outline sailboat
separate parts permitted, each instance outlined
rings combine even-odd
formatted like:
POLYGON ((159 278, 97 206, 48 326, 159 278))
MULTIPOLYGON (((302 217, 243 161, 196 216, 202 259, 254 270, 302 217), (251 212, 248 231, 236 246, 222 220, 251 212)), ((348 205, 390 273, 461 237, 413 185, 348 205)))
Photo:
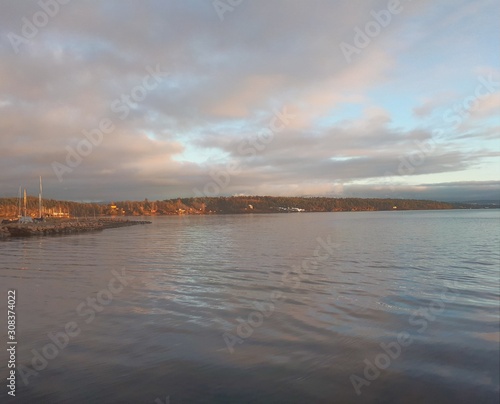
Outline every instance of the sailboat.
POLYGON ((19 222, 24 224, 28 223, 32 223, 35 221, 39 222, 43 221, 42 204, 42 179, 40 175, 39 182, 39 214, 38 218, 33 219, 32 217, 28 215, 27 210, 27 198, 26 189, 24 189, 24 196, 22 197, 22 189, 20 186, 19 193, 19 222), (21 201, 23 199, 23 212, 21 215, 21 201))
POLYGON ((20 217, 19 222, 20 223, 33 223, 33 220, 30 215, 29 217, 27 214, 27 200, 26 189, 24 189, 24 204, 23 215, 20 217))

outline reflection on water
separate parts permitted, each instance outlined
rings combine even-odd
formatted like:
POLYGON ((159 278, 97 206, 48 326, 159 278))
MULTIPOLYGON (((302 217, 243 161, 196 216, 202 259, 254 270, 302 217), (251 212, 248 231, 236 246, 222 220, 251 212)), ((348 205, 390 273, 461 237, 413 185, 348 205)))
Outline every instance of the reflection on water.
MULTIPOLYGON (((18 374, 17 401, 22 402, 60 402, 153 403, 170 395, 170 402, 258 403, 407 402, 497 402, 499 393, 499 330, 498 326, 500 218, 498 211, 438 211, 434 212, 384 212, 164 217, 155 218, 152 225, 70 236, 1 241, 0 246, 2 295, 10 288, 18 289, 18 363, 24 371, 24 378, 18 374), (42 355, 58 336, 60 346, 54 358, 46 360, 46 367, 27 375, 37 353, 42 355), (79 335, 64 337, 67 323, 76 323, 79 335), (318 237, 331 244, 320 252, 322 260, 317 259, 318 237), (117 272, 127 279, 121 284, 111 282, 117 272)), ((6 364, 4 351, 0 358, 6 364)))

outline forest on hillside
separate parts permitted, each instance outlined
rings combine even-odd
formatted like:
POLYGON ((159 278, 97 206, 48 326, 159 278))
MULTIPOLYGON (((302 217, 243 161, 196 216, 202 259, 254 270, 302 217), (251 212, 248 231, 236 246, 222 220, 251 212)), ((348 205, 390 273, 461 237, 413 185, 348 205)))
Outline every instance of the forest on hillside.
MULTIPOLYGON (((43 201, 43 216, 68 216, 77 217, 108 216, 126 216, 196 214, 218 214, 292 212, 296 211, 317 212, 366 211, 412 210, 453 209, 479 207, 463 204, 456 204, 434 201, 397 199, 302 197, 241 196, 225 197, 179 198, 160 201, 123 201, 107 203, 84 203, 69 201, 62 201, 47 199, 43 201)), ((0 217, 17 217, 19 213, 19 198, 0 198, 0 217)), ((28 196, 27 203, 28 215, 35 217, 39 215, 39 207, 38 198, 28 196)))

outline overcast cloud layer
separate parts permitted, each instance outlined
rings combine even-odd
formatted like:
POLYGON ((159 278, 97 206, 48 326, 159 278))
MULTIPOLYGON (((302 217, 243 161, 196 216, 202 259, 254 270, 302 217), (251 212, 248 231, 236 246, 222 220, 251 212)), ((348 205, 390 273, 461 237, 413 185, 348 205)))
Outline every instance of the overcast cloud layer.
POLYGON ((411 197, 451 200, 499 199, 500 191, 499 151, 500 69, 499 1, 491 0, 399 1, 273 0, 80 1, 45 0, 0 2, 0 196, 15 196, 21 183, 35 195, 39 175, 43 176, 46 197, 78 200, 157 199, 206 195, 291 195, 411 197))

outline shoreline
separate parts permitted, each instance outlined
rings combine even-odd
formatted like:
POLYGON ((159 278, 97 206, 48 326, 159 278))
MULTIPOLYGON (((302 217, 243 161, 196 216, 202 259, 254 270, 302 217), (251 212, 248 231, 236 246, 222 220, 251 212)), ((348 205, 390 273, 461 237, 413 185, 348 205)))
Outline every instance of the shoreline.
POLYGON ((130 220, 130 218, 137 217, 144 217, 151 218, 155 217, 188 216, 238 215, 257 214, 273 214, 328 213, 381 212, 393 212, 459 210, 495 210, 499 208, 472 208, 433 209, 398 209, 384 210, 362 209, 323 211, 264 211, 252 210, 236 212, 208 212, 202 213, 198 212, 194 213, 186 212, 178 214, 155 214, 136 216, 123 216, 113 215, 101 216, 97 218, 49 218, 43 222, 37 222, 24 224, 16 223, 12 223, 0 224, 0 240, 12 238, 42 236, 75 234, 85 232, 94 231, 145 224, 151 224, 152 222, 148 220, 130 220))

